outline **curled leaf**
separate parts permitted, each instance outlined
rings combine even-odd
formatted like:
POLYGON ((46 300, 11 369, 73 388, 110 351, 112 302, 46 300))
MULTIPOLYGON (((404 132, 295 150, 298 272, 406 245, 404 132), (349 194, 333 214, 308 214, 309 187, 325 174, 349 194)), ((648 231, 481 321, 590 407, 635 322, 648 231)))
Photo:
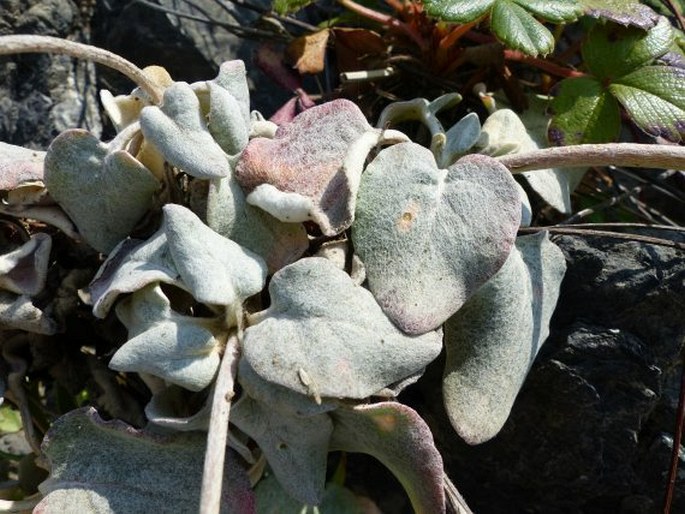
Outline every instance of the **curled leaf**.
POLYGON ((445 406, 452 425, 462 438, 470 444, 478 444, 488 440, 498 433, 507 419, 515 399, 539 349, 549 334, 549 322, 557 302, 560 286, 566 267, 564 255, 548 238, 547 233, 541 232, 534 235, 519 237, 515 248, 500 271, 492 278, 445 324, 445 340, 447 358, 443 380, 443 391, 445 406))
POLYGON ((52 240, 48 234, 38 233, 32 236, 30 240, 15 250, 0 256, 0 288, 22 295, 33 296, 37 294, 43 289, 46 279, 52 240))
POLYGON ((414 143, 402 143, 383 150, 368 166, 362 180, 357 206, 357 219, 352 229, 354 247, 364 263, 370 289, 383 310, 403 332, 419 334, 438 328, 502 266, 512 248, 521 217, 521 198, 515 182, 507 169, 489 157, 479 155, 465 156, 447 169, 439 169, 430 151, 414 143))
POLYGON ((255 316, 259 323, 246 329, 243 348, 245 359, 262 378, 313 398, 317 403, 326 397, 363 399, 389 385, 420 371, 438 355, 442 346, 440 333, 432 331, 417 337, 410 337, 398 330, 383 313, 371 294, 367 290, 355 285, 349 276, 325 258, 305 258, 284 268, 275 274, 270 284, 271 307, 255 316))
POLYGON ((17 329, 39 334, 52 335, 56 333, 58 328, 56 322, 38 308, 34 306, 29 297, 24 295, 19 296, 5 291, 0 291, 0 330, 9 329, 17 329))

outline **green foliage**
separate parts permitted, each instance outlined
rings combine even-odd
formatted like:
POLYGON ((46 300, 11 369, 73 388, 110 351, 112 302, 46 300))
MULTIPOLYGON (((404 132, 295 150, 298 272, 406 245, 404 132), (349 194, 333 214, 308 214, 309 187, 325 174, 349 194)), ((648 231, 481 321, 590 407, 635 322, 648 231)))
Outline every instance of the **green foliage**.
POLYGON ((275 12, 281 15, 285 15, 289 14, 294 13, 307 6, 314 2, 316 0, 273 0, 272 5, 275 12))
POLYGON ((616 140, 620 128, 619 103, 625 109, 637 126, 650 135, 663 137, 674 142, 680 141, 685 133, 685 72, 680 68, 657 61, 672 48, 674 41, 674 31, 666 18, 660 18, 657 24, 647 32, 635 27, 626 27, 611 23, 595 25, 584 42, 582 52, 585 64, 592 75, 584 77, 566 79, 560 83, 558 93, 551 105, 554 114, 549 130, 549 139, 556 144, 573 144, 616 140))

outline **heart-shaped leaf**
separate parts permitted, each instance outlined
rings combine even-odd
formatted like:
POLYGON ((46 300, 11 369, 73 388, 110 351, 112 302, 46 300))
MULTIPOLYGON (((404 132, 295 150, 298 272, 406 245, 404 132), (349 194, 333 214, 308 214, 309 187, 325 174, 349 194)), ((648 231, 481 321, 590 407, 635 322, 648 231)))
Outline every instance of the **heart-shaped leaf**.
POLYGON ((96 250, 107 253, 131 232, 137 223, 152 205, 154 195, 159 186, 157 179, 139 162, 124 150, 110 151, 107 145, 85 130, 74 129, 65 131, 55 138, 48 149, 45 161, 45 182, 50 194, 67 213, 77 226, 83 238, 96 250))
POLYGON ((152 143, 168 162, 195 177, 207 179, 227 176, 230 172, 228 157, 210 134, 203 116, 197 96, 188 84, 178 81, 165 90, 162 107, 147 106, 142 109, 140 116, 141 128, 146 139, 152 143))
POLYGON ((110 362, 110 368, 120 371, 148 373, 193 391, 199 391, 208 386, 213 380, 220 361, 219 354, 220 344, 211 330, 217 321, 180 315, 173 311, 169 301, 158 284, 151 284, 130 296, 117 305, 116 314, 128 330, 129 340, 115 353, 110 362))
POLYGON ((163 208, 163 222, 159 230, 145 242, 124 241, 102 266, 89 286, 87 302, 93 304, 93 313, 104 318, 119 294, 136 291, 153 282, 169 283, 189 291, 199 302, 229 306, 234 306, 262 290, 266 275, 266 266, 260 257, 212 231, 190 209, 170 203, 163 208))
POLYGON ((258 208, 248 204, 242 189, 233 176, 220 179, 215 179, 211 181, 207 198, 206 218, 208 226, 219 234, 236 242, 261 256, 266 261, 269 273, 273 273, 296 260, 305 252, 309 245, 307 234, 303 225, 299 223, 284 223, 258 208))
POLYGON ((384 464, 397 478, 407 492, 415 512, 422 514, 435 514, 444 513, 446 508, 443 484, 444 475, 442 458, 435 447, 430 429, 417 413, 407 406, 393 402, 384 402, 368 405, 360 405, 353 407, 342 407, 332 413, 334 428, 329 449, 370 454, 384 464))
POLYGON ((247 201, 263 209, 284 222, 316 221, 325 235, 336 235, 351 225, 354 212, 354 202, 365 158, 370 150, 380 142, 391 142, 406 139, 395 131, 383 131, 370 127, 357 105, 341 98, 307 110, 295 117, 293 122, 280 126, 273 139, 259 138, 251 139, 236 168, 237 180, 248 194, 247 201))
POLYGON ((48 234, 38 233, 31 236, 30 240, 15 250, 0 256, 0 288, 9 291, 22 295, 33 296, 37 294, 43 289, 46 279, 52 240, 48 234))
POLYGON ((549 334, 549 322, 557 302, 560 285, 566 269, 565 258, 560 249, 549 240, 545 231, 534 235, 518 237, 515 248, 500 271, 491 279, 448 321, 445 328, 447 357, 443 380, 443 391, 445 406, 451 422, 461 437, 470 444, 482 443, 495 436, 500 430, 508 417, 514 401, 539 349, 549 334))
POLYGON ((17 329, 39 334, 52 335, 57 332, 57 325, 54 321, 38 308, 34 306, 29 297, 24 295, 18 296, 12 293, 0 291, 0 330, 13 329, 17 329))
POLYGON ((368 166, 362 180, 357 206, 356 221, 352 229, 354 247, 364 263, 370 288, 385 313, 405 332, 419 334, 435 329, 459 309, 464 302, 502 266, 512 248, 521 217, 521 198, 515 182, 507 169, 492 158, 480 155, 463 157, 447 169, 438 169, 430 151, 414 143, 402 143, 383 150, 368 166))
POLYGON ((290 496, 306 504, 315 505, 320 503, 323 495, 326 475, 326 467, 329 439, 334 427, 328 414, 321 414, 303 417, 277 411, 244 395, 231 409, 231 422, 257 442, 278 480, 290 496))
POLYGON ((270 284, 271 306, 254 317, 260 322, 246 329, 243 347, 244 356, 252 367, 262 378, 311 397, 319 402, 322 397, 363 399, 387 386, 421 370, 438 355, 441 349, 441 333, 430 332, 422 336, 410 337, 398 330, 383 313, 371 294, 367 290, 355 285, 347 274, 325 258, 305 258, 284 268, 275 274, 270 284))
MULTIPOLYGON (((45 496, 34 510, 35 514, 61 514, 67 512, 84 512, 101 514, 159 512, 198 512, 206 436, 199 432, 162 435, 138 430, 119 421, 103 421, 92 408, 73 411, 58 419, 50 429, 43 443, 43 451, 50 461, 51 475, 39 488, 45 496)), ((222 513, 241 514, 255 511, 254 499, 246 472, 238 463, 235 453, 228 451, 223 477, 222 513)))

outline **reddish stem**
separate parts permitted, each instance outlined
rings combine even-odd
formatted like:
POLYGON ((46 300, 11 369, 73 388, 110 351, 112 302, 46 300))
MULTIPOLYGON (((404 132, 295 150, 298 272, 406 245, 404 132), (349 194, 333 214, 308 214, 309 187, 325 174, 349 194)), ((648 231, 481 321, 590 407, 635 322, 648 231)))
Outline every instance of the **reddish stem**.
POLYGON ((566 78, 573 78, 586 76, 586 74, 582 72, 564 67, 547 60, 527 55, 519 51, 508 49, 504 49, 504 58, 509 61, 521 62, 537 68, 549 74, 566 78))

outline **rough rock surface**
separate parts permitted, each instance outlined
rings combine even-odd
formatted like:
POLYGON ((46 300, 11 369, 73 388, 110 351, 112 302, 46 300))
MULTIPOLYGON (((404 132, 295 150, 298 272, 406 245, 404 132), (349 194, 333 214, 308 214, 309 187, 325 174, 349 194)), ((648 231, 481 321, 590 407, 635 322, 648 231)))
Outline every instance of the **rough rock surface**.
MULTIPOLYGON (((450 475, 475 513, 624 513, 660 513, 671 452, 680 378, 679 360, 685 345, 685 260, 681 249, 611 239, 562 236, 554 239, 567 256, 568 268, 549 339, 542 348, 506 425, 494 440, 473 448, 460 441, 449 425, 435 388, 441 372, 439 365, 429 369, 430 377, 422 383, 422 395, 412 400, 433 429, 450 475)), ((685 484, 680 473, 672 512, 685 512, 685 484)), ((681 448, 681 466, 685 466, 685 448, 681 448)))
MULTIPOLYGON (((51 55, 25 54, 0 57, 0 141, 41 149, 45 149, 52 139, 63 130, 76 127, 86 128, 98 134, 101 129, 97 98, 94 66, 90 63, 65 56, 51 55)), ((82 12, 77 4, 69 0, 0 0, 0 35, 19 34, 37 34, 62 37, 88 43, 87 11, 82 12)))

